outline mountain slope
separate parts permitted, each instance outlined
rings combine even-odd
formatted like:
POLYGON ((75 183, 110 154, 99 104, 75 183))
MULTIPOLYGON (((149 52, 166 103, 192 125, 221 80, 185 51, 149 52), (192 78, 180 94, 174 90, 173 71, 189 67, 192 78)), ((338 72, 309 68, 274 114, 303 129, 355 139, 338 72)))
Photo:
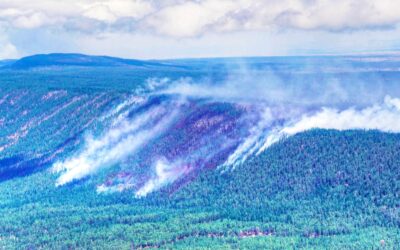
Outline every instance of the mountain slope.
POLYGON ((15 62, 17 60, 8 59, 10 60, 0 60, 0 68, 11 64, 15 62))
POLYGON ((92 56, 81 54, 67 54, 55 53, 53 54, 42 54, 25 57, 18 60, 6 66, 8 68, 22 70, 43 67, 62 67, 69 66, 92 67, 157 67, 164 66, 163 64, 155 62, 138 60, 128 59, 123 59, 114 57, 104 56, 92 56))
POLYGON ((0 214, 0 249, 85 249, 89 248, 110 249, 172 248, 227 249, 395 249, 399 245, 400 191, 400 134, 363 129, 379 128, 387 132, 400 131, 400 102, 398 60, 371 63, 366 59, 356 67, 349 67, 341 57, 317 58, 254 58, 242 63, 230 59, 218 60, 214 59, 169 61, 186 67, 147 66, 137 62, 122 62, 114 58, 93 58, 58 54, 33 57, 21 65, 21 70, 5 69, 0 72, 0 214), (359 130, 308 130, 315 124, 323 128, 354 129, 359 130), (295 133, 281 134, 305 123, 295 133))
MULTIPOLYGON (((177 193, 176 196, 189 197, 199 195, 199 199, 203 199, 199 190, 206 189, 213 185, 212 189, 215 193, 205 193, 204 201, 212 200, 211 204, 229 208, 228 214, 236 218, 244 218, 261 220, 268 219, 271 214, 272 203, 275 208, 281 207, 279 213, 288 214, 288 210, 295 208, 290 206, 297 202, 317 200, 325 201, 327 206, 337 205, 328 209, 371 209, 376 211, 375 217, 385 216, 380 209, 400 211, 400 158, 397 153, 400 149, 400 134, 387 134, 376 131, 365 132, 361 131, 312 130, 289 138, 271 147, 260 155, 256 156, 234 169, 229 169, 222 171, 213 171, 201 176, 199 181, 194 182, 177 193), (237 208, 238 214, 234 213, 232 208, 237 208), (212 199, 213 196, 222 198, 212 199)), ((387 217, 388 221, 383 220, 375 223, 392 223, 400 227, 400 213, 395 217, 387 217)), ((310 211, 310 207, 303 211, 304 215, 310 211)))
POLYGON ((137 248, 226 248, 254 249, 272 247, 282 249, 292 248, 301 249, 360 249, 381 248, 396 249, 399 243, 400 223, 398 165, 399 136, 380 132, 314 130, 294 136, 274 146, 261 155, 253 158, 241 166, 221 174, 220 170, 208 170, 195 181, 176 192, 169 192, 170 188, 162 189, 162 195, 154 193, 146 198, 134 199, 129 191, 114 194, 100 195, 93 192, 94 183, 90 181, 57 188, 53 186, 54 180, 49 173, 43 172, 26 177, 0 183, 0 202, 2 213, 9 215, 0 217, 0 233, 3 239, 0 244, 6 248, 55 248, 62 246, 73 248, 84 248, 94 245, 103 248, 111 246, 124 249, 137 248))

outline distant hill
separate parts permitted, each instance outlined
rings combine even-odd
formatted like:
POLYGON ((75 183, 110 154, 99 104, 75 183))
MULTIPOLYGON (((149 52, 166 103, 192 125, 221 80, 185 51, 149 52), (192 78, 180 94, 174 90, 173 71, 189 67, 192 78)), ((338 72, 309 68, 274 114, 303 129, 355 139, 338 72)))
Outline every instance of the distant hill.
POLYGON ((11 64, 15 62, 16 60, 9 59, 7 60, 0 60, 0 67, 6 66, 11 64))
MULTIPOLYGON (((156 62, 150 61, 129 59, 125 59, 113 57, 105 56, 93 56, 81 54, 71 54, 56 53, 52 54, 41 54, 25 57, 10 63, 6 63, 5 67, 11 69, 17 69, 21 70, 28 69, 44 67, 56 67, 69 66, 92 67, 151 67, 168 66, 172 66, 169 64, 164 64, 156 62)), ((1 68, 1 61, 0 66, 1 68)))

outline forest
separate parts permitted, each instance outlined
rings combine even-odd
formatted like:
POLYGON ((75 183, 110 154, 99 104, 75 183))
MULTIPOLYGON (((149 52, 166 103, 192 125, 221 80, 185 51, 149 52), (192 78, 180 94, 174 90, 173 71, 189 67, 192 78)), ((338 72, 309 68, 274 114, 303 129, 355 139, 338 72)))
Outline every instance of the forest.
POLYGON ((397 154, 400 144, 398 135, 378 132, 315 130, 296 135, 273 146, 269 150, 234 169, 223 169, 204 171, 193 181, 177 190, 172 185, 141 199, 135 199, 130 191, 110 194, 96 194, 93 190, 93 180, 72 184, 58 188, 53 188, 54 176, 46 171, 0 183, 0 206, 2 214, 0 221, 1 246, 5 249, 84 249, 94 245, 98 248, 139 249, 148 247, 165 248, 229 249, 233 248, 252 249, 268 247, 275 249, 308 249, 312 248, 325 249, 396 249, 400 243, 400 178, 398 168, 400 159, 397 154))
POLYGON ((259 58, 225 59, 172 60, 144 62, 103 57, 86 58, 75 66, 73 57, 58 54, 54 58, 27 58, 12 68, 14 61, 3 62, 0 77, 0 249, 330 249, 400 249, 400 136, 396 122, 400 114, 397 82, 400 72, 380 69, 398 67, 398 61, 389 58, 383 62, 370 57, 325 57, 259 58), (325 115, 324 110, 336 115, 345 125, 355 117, 368 117, 380 129, 339 127, 332 121, 319 128, 301 129, 295 133, 283 134, 298 125, 325 115), (351 63, 353 72, 341 67, 351 63), (363 96, 360 89, 373 94, 363 96), (265 146, 273 134, 272 143, 265 146), (243 70, 243 61, 249 69, 243 70), (42 64, 35 67, 36 59, 42 64))

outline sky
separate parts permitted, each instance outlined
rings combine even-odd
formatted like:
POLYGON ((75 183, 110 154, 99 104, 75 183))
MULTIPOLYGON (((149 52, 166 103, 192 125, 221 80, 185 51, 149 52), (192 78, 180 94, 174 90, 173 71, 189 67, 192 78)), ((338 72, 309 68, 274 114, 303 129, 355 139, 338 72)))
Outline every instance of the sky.
POLYGON ((34 54, 59 52, 68 53, 72 52, 99 55, 108 55, 128 58, 151 59, 211 57, 264 56, 308 55, 321 54, 345 54, 396 51, 400 50, 400 0, 217 0, 57 0, 0 0, 0 59, 17 58, 34 54))

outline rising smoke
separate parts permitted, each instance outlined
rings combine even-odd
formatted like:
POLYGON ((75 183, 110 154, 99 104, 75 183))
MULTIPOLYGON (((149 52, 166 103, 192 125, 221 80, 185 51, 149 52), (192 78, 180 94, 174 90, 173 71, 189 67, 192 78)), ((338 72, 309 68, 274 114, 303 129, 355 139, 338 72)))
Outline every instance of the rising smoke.
POLYGON ((355 129, 364 130, 379 130, 385 132, 396 133, 400 133, 400 99, 386 96, 383 103, 370 106, 363 109, 350 108, 341 110, 325 107, 314 114, 304 114, 297 122, 288 122, 288 126, 273 129, 264 144, 259 150, 258 153, 263 151, 274 143, 285 137, 291 136, 314 128, 324 129, 347 130, 355 129))
POLYGON ((160 189, 160 188, 177 180, 181 176, 190 172, 190 168, 187 166, 182 167, 178 164, 171 164, 163 160, 159 160, 155 165, 153 175, 140 189, 135 192, 135 196, 139 198, 144 197, 148 194, 156 190, 160 189))
POLYGON ((84 149, 79 153, 63 161, 54 163, 53 171, 61 174, 56 183, 57 186, 65 184, 75 180, 78 180, 96 172, 102 168, 109 167, 122 162, 138 150, 148 141, 166 129, 171 121, 177 113, 176 111, 170 112, 161 107, 156 107, 149 110, 132 120, 125 119, 109 130, 99 139, 95 139, 91 136, 86 137, 84 149), (152 127, 148 125, 154 123, 152 127))
MULTIPOLYGON (((178 80, 150 78, 147 82, 148 90, 152 95, 181 96, 183 100, 206 100, 210 103, 228 103, 236 105, 241 109, 249 108, 245 113, 245 118, 252 117, 249 123, 244 123, 242 130, 247 131, 245 137, 229 138, 231 144, 221 147, 220 151, 226 150, 230 145, 237 145, 227 156, 221 167, 233 170, 252 156, 259 154, 273 144, 293 135, 312 129, 326 129, 347 130, 351 129, 370 130, 377 130, 396 133, 400 133, 400 99, 396 98, 399 94, 396 86, 386 85, 380 81, 379 77, 366 79, 352 71, 351 77, 342 78, 341 74, 323 74, 316 79, 307 78, 309 72, 316 69, 304 68, 300 75, 288 77, 271 70, 250 70, 245 67, 240 67, 221 81, 216 83, 211 81, 200 81, 189 78, 183 78, 178 80), (395 97, 390 97, 386 93, 390 93, 395 97)), ((91 175, 102 169, 123 163, 125 160, 144 148, 146 143, 156 138, 161 134, 170 132, 172 121, 177 117, 185 117, 185 113, 178 106, 169 106, 162 102, 146 108, 144 112, 136 114, 133 118, 128 118, 128 114, 136 113, 130 109, 133 105, 146 107, 146 97, 135 97, 129 98, 107 114, 100 118, 101 121, 112 120, 110 128, 99 138, 87 136, 82 150, 68 159, 54 163, 53 170, 60 174, 55 185, 62 185, 91 175)), ((200 139, 207 141, 202 151, 190 151, 173 159, 161 156, 148 165, 151 175, 138 187, 129 182, 122 185, 119 191, 129 188, 135 188, 135 197, 142 197, 171 183, 188 174, 192 167, 202 160, 206 161, 221 152, 210 146, 215 144, 214 138, 207 138, 207 134, 200 139)), ((97 192, 106 192, 114 189, 100 184, 97 192)), ((201 120, 202 124, 212 124, 214 123, 201 120)), ((180 135, 174 140, 183 140, 180 135)), ((343 69, 352 69, 344 65, 343 69)), ((214 119, 210 116, 203 119, 214 119)), ((341 68, 332 70, 337 72, 341 68)), ((186 134, 183 136, 195 136, 186 134)))

